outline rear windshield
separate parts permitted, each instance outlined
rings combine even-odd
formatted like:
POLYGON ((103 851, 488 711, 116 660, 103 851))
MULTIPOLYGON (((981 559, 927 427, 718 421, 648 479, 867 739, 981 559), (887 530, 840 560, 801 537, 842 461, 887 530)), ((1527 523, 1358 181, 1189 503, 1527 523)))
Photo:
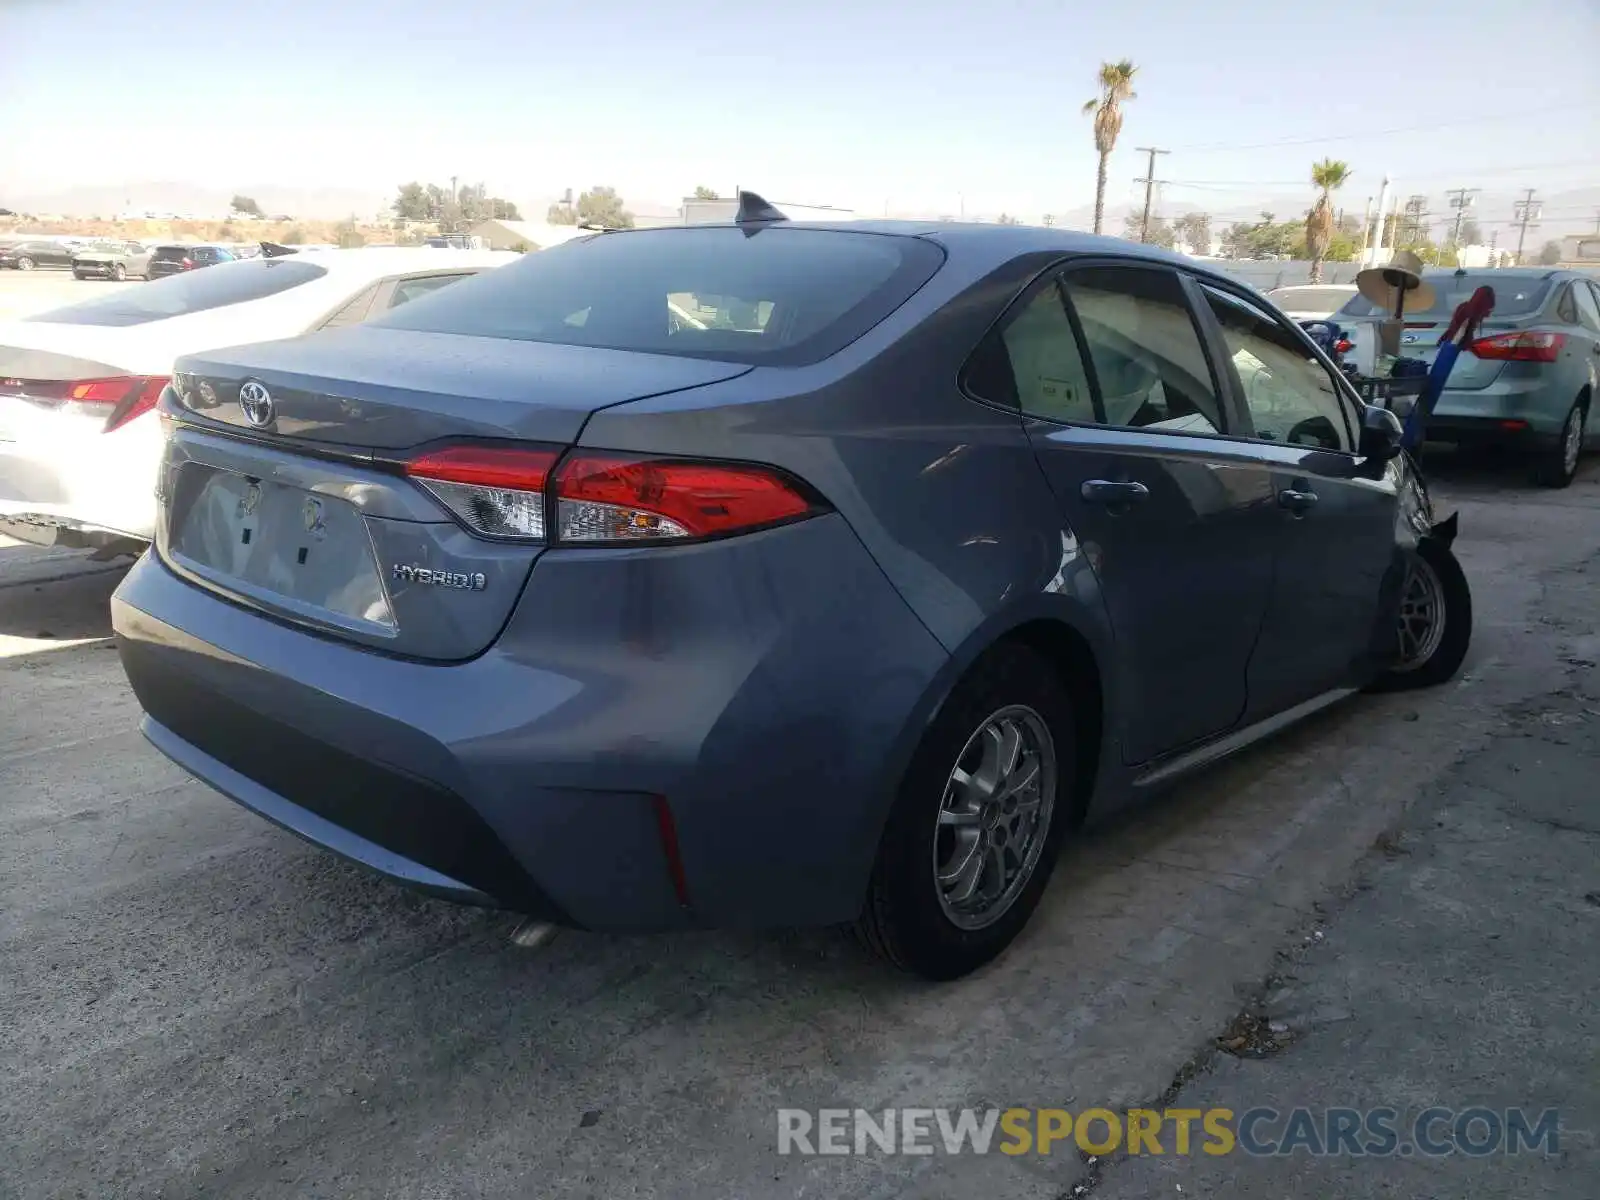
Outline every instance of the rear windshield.
POLYGON ((184 258, 190 256, 197 247, 183 246, 161 246, 156 249, 153 255, 154 259, 169 261, 180 261, 184 258))
MULTIPOLYGON (((1404 317, 1447 322, 1458 306, 1470 298, 1479 286, 1489 286, 1494 290, 1495 302, 1490 319, 1530 315, 1540 309, 1549 295, 1551 282, 1548 277, 1517 274, 1501 270, 1466 272, 1462 275, 1424 273, 1423 280, 1435 290, 1435 301, 1429 308, 1414 310, 1408 305, 1404 312, 1404 317)), ((1393 315, 1381 311, 1375 304, 1358 293, 1339 310, 1339 315, 1356 318, 1393 315)))
POLYGON ((326 275, 326 268, 296 259, 254 260, 225 264, 202 271, 183 272, 105 296, 24 319, 38 322, 99 326, 131 326, 258 299, 277 294, 326 275))
POLYGON ((523 260, 421 298, 369 323, 403 329, 612 348, 753 364, 788 365, 819 361, 855 339, 907 300, 943 263, 943 252, 931 242, 905 236, 779 227, 750 232, 731 227, 679 228, 597 235, 526 255, 523 260))

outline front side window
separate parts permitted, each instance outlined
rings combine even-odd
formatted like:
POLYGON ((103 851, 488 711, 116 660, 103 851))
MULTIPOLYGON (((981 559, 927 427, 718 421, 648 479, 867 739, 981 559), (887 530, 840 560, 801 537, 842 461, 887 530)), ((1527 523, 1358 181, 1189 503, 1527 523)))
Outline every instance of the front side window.
POLYGON ((1241 297, 1206 285, 1203 290, 1220 327, 1257 438, 1347 452, 1353 450, 1344 404, 1331 373, 1291 329, 1263 309, 1241 297))
POLYGON ((1104 424, 1182 433, 1219 434, 1225 427, 1213 377, 1178 275, 1163 269, 1100 266, 1067 272, 1062 285, 1082 331, 1104 424))

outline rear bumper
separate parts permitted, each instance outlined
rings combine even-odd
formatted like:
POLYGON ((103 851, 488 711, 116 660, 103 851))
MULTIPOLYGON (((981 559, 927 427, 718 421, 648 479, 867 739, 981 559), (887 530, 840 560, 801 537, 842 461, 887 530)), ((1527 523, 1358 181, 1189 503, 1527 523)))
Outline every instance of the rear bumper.
POLYGON ((146 736, 180 765, 249 808, 312 841, 402 882, 463 902, 500 906, 587 928, 621 930, 832 923, 858 912, 894 783, 919 731, 923 705, 947 656, 895 593, 837 515, 726 542, 671 549, 549 552, 540 559, 507 629, 492 650, 469 662, 428 665, 354 648, 257 615, 190 585, 146 554, 113 597, 113 619, 126 672, 147 715, 146 736), (681 892, 663 832, 662 811, 669 813, 682 867, 681 892))
POLYGON ((148 542, 153 536, 156 511, 155 490, 161 450, 160 426, 152 415, 139 418, 111 434, 100 433, 101 422, 51 414, 34 415, 27 426, 9 433, 0 426, 0 519, 23 540, 66 545, 97 546, 113 541, 148 542))
POLYGON ((1543 378, 1502 379, 1482 389, 1445 389, 1428 421, 1429 440, 1484 441, 1532 444, 1551 444, 1560 434, 1572 397, 1561 399, 1556 388, 1543 378))

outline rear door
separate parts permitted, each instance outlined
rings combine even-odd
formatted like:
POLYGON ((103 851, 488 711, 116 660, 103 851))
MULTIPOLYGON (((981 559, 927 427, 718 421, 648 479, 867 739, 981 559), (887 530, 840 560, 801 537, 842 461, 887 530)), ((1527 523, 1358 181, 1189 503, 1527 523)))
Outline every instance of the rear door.
POLYGON ((1384 626, 1379 613, 1400 566, 1394 547, 1398 473, 1386 470, 1378 479, 1356 477, 1357 408, 1302 332, 1234 285, 1208 279, 1198 286, 1226 355, 1227 383, 1239 400, 1237 437, 1257 443, 1259 457, 1272 466, 1273 516, 1281 532, 1271 597, 1249 668, 1250 717, 1264 717, 1337 687, 1364 682, 1375 640, 1384 626))
POLYGON ((1229 440, 1219 389, 1177 272, 1164 266, 1121 260, 1102 260, 1073 266, 1039 281, 1012 308, 969 370, 968 389, 983 398, 1020 408, 1030 440, 1068 524, 1097 571, 1117 641, 1129 717, 1120 737, 1125 759, 1145 762, 1232 727, 1246 708, 1246 668, 1269 594, 1279 523, 1269 475, 1249 445, 1229 440))

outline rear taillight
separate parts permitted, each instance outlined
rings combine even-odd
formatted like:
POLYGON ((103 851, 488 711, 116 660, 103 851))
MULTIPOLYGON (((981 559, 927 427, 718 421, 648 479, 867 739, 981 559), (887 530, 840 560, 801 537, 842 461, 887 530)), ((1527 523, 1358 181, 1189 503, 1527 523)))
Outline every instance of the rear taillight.
POLYGON ((458 446, 428 452, 405 463, 405 472, 429 491, 471 531, 485 537, 542 540, 546 536, 545 489, 551 469, 559 456, 556 450, 458 446))
POLYGON ((807 516, 814 504, 795 486, 771 469, 740 464, 675 461, 577 452, 562 462, 552 488, 557 505, 556 540, 562 543, 605 544, 647 541, 672 541, 724 536, 807 516))
POLYGON ((605 545, 693 541, 745 532, 811 515, 818 507, 799 485, 771 468, 744 464, 659 459, 627 455, 572 452, 556 466, 560 452, 539 448, 455 446, 424 453, 404 464, 403 471, 436 497, 469 530, 483 537, 581 545, 605 545))
POLYGON ((108 433, 126 426, 137 418, 155 410, 158 400, 170 380, 166 377, 138 377, 130 381, 132 386, 128 388, 121 400, 116 401, 101 432, 108 433))
POLYGON ((189 257, 185 257, 181 260, 180 265, 181 269, 192 269, 195 265, 194 261, 189 257))
POLYGON ((1468 349, 1480 359, 1499 361, 1523 361, 1549 363, 1557 361, 1565 342, 1565 335, 1557 332, 1532 330, 1500 334, 1477 339, 1469 344, 1468 349))
POLYGON ((1335 351, 1341 354, 1346 353, 1353 348, 1353 342, 1347 339, 1341 339, 1335 342, 1334 347, 1335 351))
POLYGON ((8 379, 0 380, 0 395, 15 395, 47 407, 93 415, 104 413, 106 419, 101 432, 108 433, 120 428, 154 409, 169 379, 163 376, 123 376, 83 380, 34 380, 8 379))

